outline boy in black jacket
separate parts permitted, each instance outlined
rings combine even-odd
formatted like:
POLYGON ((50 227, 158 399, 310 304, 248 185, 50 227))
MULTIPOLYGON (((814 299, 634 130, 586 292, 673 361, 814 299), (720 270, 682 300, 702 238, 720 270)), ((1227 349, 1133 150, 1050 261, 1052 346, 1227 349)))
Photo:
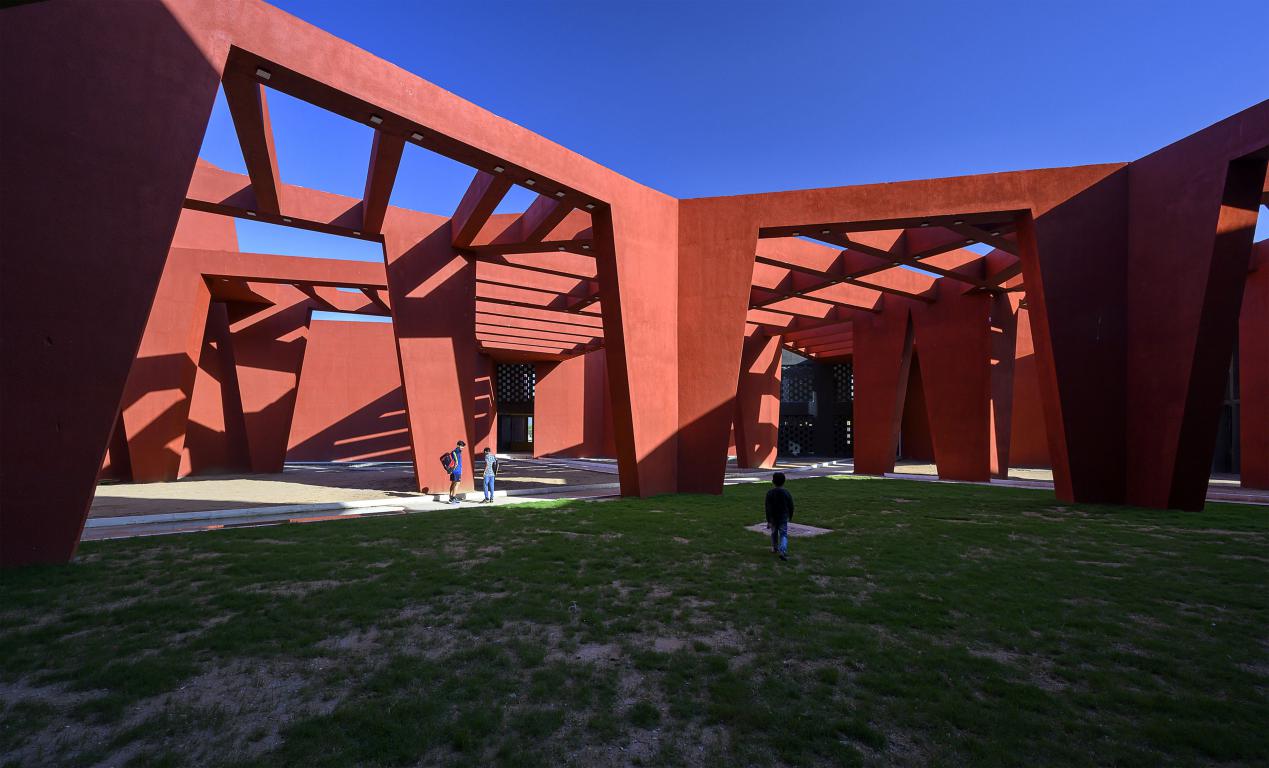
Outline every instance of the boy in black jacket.
POLYGON ((765 498, 765 511, 768 528, 771 532, 772 552, 778 555, 781 560, 787 560, 787 530, 789 521, 793 518, 794 505, 792 494, 783 487, 786 479, 784 473, 776 472, 773 476, 772 480, 775 487, 769 490, 765 498))

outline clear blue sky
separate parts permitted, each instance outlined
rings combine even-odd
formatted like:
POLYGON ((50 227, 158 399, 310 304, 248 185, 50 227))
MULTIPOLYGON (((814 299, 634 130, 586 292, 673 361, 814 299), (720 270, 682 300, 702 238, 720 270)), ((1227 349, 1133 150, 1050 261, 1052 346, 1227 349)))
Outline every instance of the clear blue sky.
MULTIPOLYGON (((648 185, 683 198, 1134 159, 1269 96, 1269 0, 1006 2, 768 2, 509 0, 450 2, 279 0, 277 5, 498 114, 648 185)), ((270 104, 284 181, 360 196, 368 157, 371 130, 275 93, 270 104)), ((439 213, 451 213, 471 177, 471 170, 408 145, 392 203, 439 213)), ((370 258, 379 254, 339 238, 297 235, 253 222, 240 225, 243 250, 370 258)), ((245 170, 222 98, 209 125, 203 156, 225 168, 245 170)), ((521 190, 502 209, 522 210, 531 195, 521 190)))

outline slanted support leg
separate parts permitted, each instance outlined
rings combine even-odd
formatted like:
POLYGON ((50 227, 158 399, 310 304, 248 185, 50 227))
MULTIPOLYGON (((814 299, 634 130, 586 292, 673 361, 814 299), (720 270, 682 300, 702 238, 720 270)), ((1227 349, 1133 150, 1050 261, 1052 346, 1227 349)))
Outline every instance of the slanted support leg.
POLYGON ((68 561, 75 553, 128 378, 165 263, 223 68, 227 44, 191 39, 191 31, 161 2, 123 3, 32 3, 4 10, 0 32, 0 76, 3 80, 0 205, 0 312, 5 368, 0 384, 5 426, 0 432, 0 567, 68 561))
POLYGON ((782 350, 780 337, 754 331, 744 340, 734 413, 737 463, 740 468, 772 468, 776 462, 781 396, 781 364, 782 350))
POLYGON ((436 493, 448 491, 449 480, 438 458, 461 440, 467 443, 460 491, 473 490, 474 446, 478 443, 474 426, 474 384, 476 377, 477 346, 475 336, 475 261, 454 249, 448 221, 428 232, 396 219, 391 208, 384 227, 388 290, 390 295, 418 487, 420 491, 436 493))

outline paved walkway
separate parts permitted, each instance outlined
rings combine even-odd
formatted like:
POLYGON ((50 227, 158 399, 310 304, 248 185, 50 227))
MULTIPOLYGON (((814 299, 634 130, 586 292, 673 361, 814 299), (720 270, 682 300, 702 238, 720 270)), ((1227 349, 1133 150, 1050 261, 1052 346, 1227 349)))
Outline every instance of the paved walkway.
MULTIPOLYGON (((412 465, 408 462, 363 462, 359 463, 289 463, 281 474, 202 476, 164 483, 126 484, 120 483, 99 485, 89 518, 146 515, 273 506, 378 500, 387 501, 421 497, 416 488, 412 465)), ((556 461, 509 458, 503 461, 497 486, 500 491, 548 492, 562 488, 616 483, 613 473, 577 468, 556 461)))

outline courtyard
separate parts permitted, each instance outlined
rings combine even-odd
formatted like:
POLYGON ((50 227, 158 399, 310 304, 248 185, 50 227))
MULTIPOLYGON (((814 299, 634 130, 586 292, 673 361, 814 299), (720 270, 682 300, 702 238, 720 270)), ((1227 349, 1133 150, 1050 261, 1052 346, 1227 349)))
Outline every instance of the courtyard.
POLYGON ((792 541, 790 562, 774 560, 764 537, 744 529, 761 520, 762 484, 729 485, 722 495, 557 501, 437 511, 381 518, 83 543, 74 563, 0 572, 0 765, 601 765, 1257 765, 1269 759, 1266 558, 1269 529, 1263 506, 1210 503, 1203 514, 1057 503, 1046 490, 839 477, 793 479, 797 521, 832 533, 792 541))

